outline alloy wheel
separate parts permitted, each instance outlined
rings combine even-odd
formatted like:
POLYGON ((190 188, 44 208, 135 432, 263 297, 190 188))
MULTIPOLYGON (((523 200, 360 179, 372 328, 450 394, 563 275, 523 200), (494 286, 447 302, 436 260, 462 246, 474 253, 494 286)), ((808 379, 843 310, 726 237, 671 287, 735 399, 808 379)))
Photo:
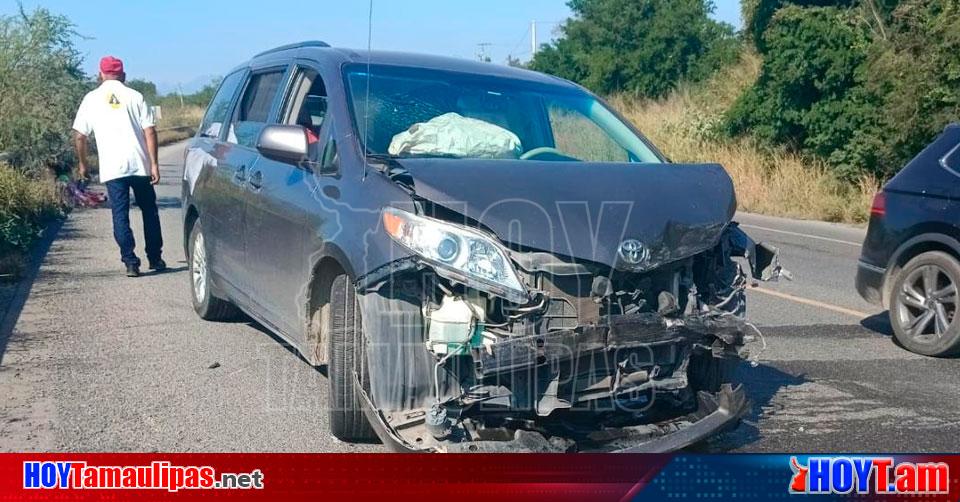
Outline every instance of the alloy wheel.
POLYGON ((203 234, 198 232, 195 237, 191 262, 191 272, 193 281, 195 297, 198 303, 202 303, 206 297, 207 277, 207 265, 203 234))
POLYGON ((916 340, 929 343, 934 342, 943 336, 956 319, 958 296, 957 284, 941 267, 931 264, 926 264, 910 272, 896 296, 896 319, 905 334, 916 340))

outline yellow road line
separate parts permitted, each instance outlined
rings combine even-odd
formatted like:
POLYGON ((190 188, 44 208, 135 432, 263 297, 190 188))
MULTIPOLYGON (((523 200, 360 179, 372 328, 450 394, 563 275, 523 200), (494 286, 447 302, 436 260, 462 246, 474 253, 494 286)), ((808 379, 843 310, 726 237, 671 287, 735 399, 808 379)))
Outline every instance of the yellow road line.
POLYGON ((747 291, 755 292, 787 300, 806 305, 832 311, 838 313, 855 317, 862 319, 870 316, 870 314, 829 304, 815 300, 800 297, 760 287, 751 287, 747 291))

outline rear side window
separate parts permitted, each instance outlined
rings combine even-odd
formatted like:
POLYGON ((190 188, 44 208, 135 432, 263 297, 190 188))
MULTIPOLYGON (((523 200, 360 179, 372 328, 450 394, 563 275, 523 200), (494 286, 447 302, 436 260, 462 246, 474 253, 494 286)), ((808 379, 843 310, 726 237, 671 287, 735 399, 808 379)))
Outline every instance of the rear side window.
POLYGON ((954 175, 960 177, 960 143, 951 149, 941 160, 941 166, 954 175))
POLYGON ((200 129, 202 137, 219 138, 223 125, 228 119, 234 97, 242 81, 243 73, 241 70, 226 77, 222 82, 219 89, 208 107, 200 129))
POLYGON ((269 120, 272 107, 281 87, 283 74, 282 70, 253 75, 242 97, 229 135, 227 140, 241 145, 254 148, 260 132, 269 120))

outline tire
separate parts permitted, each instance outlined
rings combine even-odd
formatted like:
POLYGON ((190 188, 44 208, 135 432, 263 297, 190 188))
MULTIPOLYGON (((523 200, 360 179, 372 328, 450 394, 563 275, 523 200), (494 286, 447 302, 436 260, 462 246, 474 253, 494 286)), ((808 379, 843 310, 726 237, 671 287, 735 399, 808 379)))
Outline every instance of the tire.
POLYGON ((904 348, 921 355, 943 357, 960 353, 960 321, 957 314, 958 300, 958 286, 960 282, 960 263, 952 256, 944 252, 934 251, 920 254, 912 259, 899 271, 889 296, 889 315, 895 338, 904 348))
POLYGON ((693 353, 690 357, 687 374, 690 387, 694 392, 704 391, 712 393, 718 392, 723 384, 732 383, 733 378, 740 361, 738 357, 724 357, 718 358, 713 356, 710 350, 701 350, 693 353))
POLYGON ((231 303, 213 295, 211 286, 208 253, 202 228, 199 220, 194 224, 189 237, 189 251, 191 296, 194 309, 200 318, 209 321, 223 321, 235 319, 239 314, 239 310, 231 303))
POLYGON ((328 376, 330 405, 329 416, 331 433, 340 440, 351 442, 366 442, 378 438, 363 413, 360 399, 354 383, 356 373, 362 385, 367 386, 368 373, 365 357, 361 311, 356 296, 356 291, 347 275, 339 275, 331 284, 330 301, 328 356, 328 376))

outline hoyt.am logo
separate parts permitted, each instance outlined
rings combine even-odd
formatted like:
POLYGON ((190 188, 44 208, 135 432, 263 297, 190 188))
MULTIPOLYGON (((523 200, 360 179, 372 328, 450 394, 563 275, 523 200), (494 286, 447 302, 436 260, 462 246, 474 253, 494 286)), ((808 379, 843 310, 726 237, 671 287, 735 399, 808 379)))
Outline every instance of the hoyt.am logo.
POLYGON ((793 474, 789 487, 790 493, 801 494, 948 494, 950 478, 948 464, 940 462, 917 463, 911 462, 895 462, 892 457, 809 457, 805 464, 801 464, 796 457, 791 457, 790 464, 793 474))

